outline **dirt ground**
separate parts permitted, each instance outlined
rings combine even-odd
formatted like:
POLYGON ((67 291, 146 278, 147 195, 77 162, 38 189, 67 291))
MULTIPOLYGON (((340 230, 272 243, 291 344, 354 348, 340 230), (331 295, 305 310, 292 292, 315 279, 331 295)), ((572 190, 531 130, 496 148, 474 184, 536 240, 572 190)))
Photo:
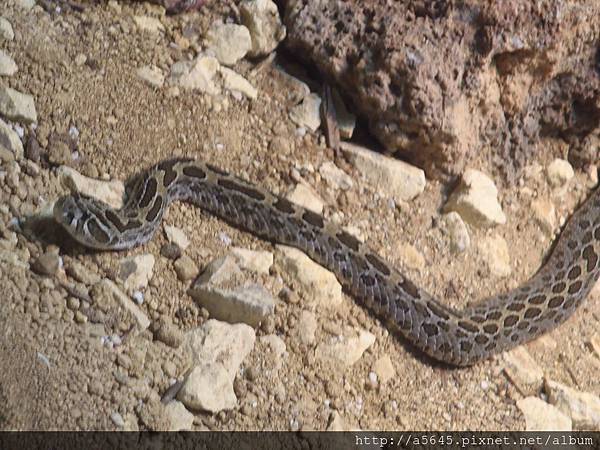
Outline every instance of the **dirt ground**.
MULTIPOLYGON (((159 18, 167 31, 159 34, 140 33, 133 24, 133 15, 161 16, 159 8, 141 3, 122 3, 119 12, 105 3, 86 4, 82 13, 65 8, 49 13, 38 6, 27 12, 9 1, 1 14, 13 24, 15 40, 1 44, 20 66, 17 74, 0 82, 34 97, 38 115, 36 135, 42 148, 50 147, 52 134, 66 134, 72 126, 80 132, 76 142, 80 163, 74 167, 88 176, 123 180, 159 160, 179 154, 215 163, 280 194, 295 186, 291 173, 295 168, 325 201, 325 216, 341 210, 344 225, 357 226, 375 250, 446 304, 459 308, 497 292, 515 287, 538 269, 552 240, 532 217, 530 198, 547 198, 555 205, 558 217, 566 218, 591 189, 588 173, 578 171, 565 190, 551 190, 544 173, 551 141, 540 146, 538 163, 516 187, 498 186, 507 224, 488 231, 470 229, 471 247, 459 256, 452 254, 439 225, 442 207, 451 188, 429 180, 424 193, 412 201, 391 208, 387 194, 367 182, 350 164, 341 167, 354 179, 354 187, 344 194, 329 187, 315 169, 334 158, 320 131, 299 136, 287 113, 297 101, 294 87, 273 63, 256 72, 254 62, 242 61, 234 68, 249 79, 259 91, 257 100, 238 100, 226 94, 216 98, 183 89, 177 96, 167 88, 152 88, 136 75, 137 68, 152 63, 167 72, 173 62, 195 55, 192 44, 187 50, 173 42, 198 41, 212 22, 232 16, 227 3, 215 2, 195 13, 159 18), (484 264, 476 244, 487 235, 501 235, 509 244, 512 274, 498 279, 484 264), (411 243, 425 258, 425 270, 407 269, 399 255, 400 244, 411 243)), ((213 414, 195 411, 194 429, 234 430, 325 430, 336 411, 349 428, 372 429, 524 430, 525 421, 515 402, 523 397, 505 374, 501 355, 469 368, 456 369, 427 360, 345 295, 341 308, 314 311, 318 321, 316 344, 327 339, 346 326, 365 329, 376 335, 375 343, 349 368, 326 364, 314 357, 314 349, 298 341, 294 329, 304 307, 303 302, 278 302, 274 315, 257 329, 257 336, 276 333, 288 347, 280 365, 268 360, 258 344, 243 362, 244 372, 254 374, 236 378, 237 408, 213 414), (368 378, 375 361, 389 354, 396 374, 387 383, 374 386, 368 378)), ((30 270, 3 263, 0 267, 1 298, 0 305, 0 429, 118 429, 110 416, 115 411, 145 429, 143 398, 136 390, 142 381, 160 396, 168 385, 163 362, 171 357, 164 349, 146 360, 142 373, 129 374, 129 383, 117 377, 120 349, 102 346, 88 337, 88 324, 78 323, 68 305, 68 296, 53 279, 40 277, 30 270)), ((600 330, 600 296, 595 293, 563 326, 526 347, 548 377, 580 390, 600 394, 599 361, 585 343, 600 330)), ((201 324, 207 317, 186 293, 187 285, 178 280, 171 261, 159 255, 166 238, 159 232, 148 245, 126 252, 75 255, 59 250, 66 263, 74 258, 101 277, 113 278, 120 259, 129 255, 152 253, 157 260, 143 307, 153 322, 167 316, 183 332, 201 324)), ((173 205, 164 221, 183 229, 192 243, 186 252, 201 267, 227 251, 222 232, 238 247, 275 251, 275 247, 184 204, 173 205)), ((22 173, 23 191, 0 186, 1 220, 6 231, 12 218, 31 212, 61 193, 54 168, 40 164, 38 174, 22 173)), ((31 262, 46 249, 20 235, 13 251, 21 259, 31 262)), ((293 287, 293 280, 275 266, 284 286, 293 287)), ((495 176, 487 166, 473 167, 495 176)))

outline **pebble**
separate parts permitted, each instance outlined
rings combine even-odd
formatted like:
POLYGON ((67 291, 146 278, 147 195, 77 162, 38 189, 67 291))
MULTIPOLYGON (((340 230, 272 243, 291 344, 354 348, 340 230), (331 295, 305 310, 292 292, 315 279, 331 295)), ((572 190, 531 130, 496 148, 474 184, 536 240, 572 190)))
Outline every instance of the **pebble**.
POLYGON ((123 183, 117 180, 111 181, 102 181, 86 177, 70 167, 62 166, 58 169, 58 173, 61 183, 68 189, 97 199, 107 204, 116 209, 122 208, 125 188, 123 183))
POLYGON ((396 373, 390 357, 388 354, 385 354, 374 362, 372 369, 373 372, 376 373, 381 383, 384 384, 386 383, 394 377, 396 373))
POLYGON ((420 273, 425 267, 425 260, 422 254, 412 245, 408 243, 399 244, 398 251, 400 255, 400 259, 407 268, 419 271, 420 273))
POLYGON ((541 227, 544 232, 552 237, 557 222, 555 208, 552 202, 546 199, 534 199, 531 204, 531 210, 536 221, 541 227))
POLYGON ((185 233, 182 229, 174 226, 166 225, 164 226, 165 236, 169 242, 169 243, 176 244, 181 250, 185 250, 189 247, 190 243, 188 238, 185 233))
POLYGON ((31 95, 25 94, 5 86, 0 88, 0 115, 10 120, 28 124, 37 122, 37 114, 33 98, 31 95))
POLYGON ((10 126, 0 119, 0 162, 5 162, 22 159, 24 155, 24 149, 21 140, 18 135, 10 126))
POLYGON ((600 397, 590 392, 582 392, 546 378, 544 384, 544 390, 548 397, 548 402, 556 407, 563 413, 571 418, 574 427, 581 430, 600 430, 600 397))
POLYGON ((522 345, 511 350, 502 354, 503 359, 505 363, 504 371, 508 377, 522 395, 535 395, 542 387, 544 374, 542 369, 522 345))
POLYGON ((497 199, 498 191, 493 181, 486 175, 476 170, 469 169, 462 175, 461 182, 451 195, 444 207, 444 212, 456 211, 468 225, 478 228, 487 228, 506 223, 506 218, 497 199))
POLYGON ((337 308, 342 302, 342 289, 340 284, 333 273, 327 270, 315 262, 302 252, 297 249, 290 247, 281 245, 277 245, 278 252, 277 256, 282 269, 285 271, 302 286, 302 291, 306 296, 308 301, 322 306, 328 308, 337 308))
POLYGON ((303 310, 300 315, 299 319, 297 323, 295 332, 297 337, 302 344, 308 345, 312 345, 315 341, 315 334, 318 326, 317 321, 315 314, 309 311, 303 310))
POLYGON ((153 274, 153 270, 155 262, 155 257, 151 254, 143 254, 122 259, 119 264, 118 279, 122 281, 124 286, 127 291, 132 292, 136 290, 144 289, 148 284, 153 274))
POLYGON ((125 422, 123 418, 120 413, 116 412, 112 412, 110 416, 111 419, 116 426, 120 428, 124 428, 125 426, 125 422))
POLYGON ((331 431, 338 432, 348 431, 345 422, 343 418, 338 411, 334 411, 330 414, 327 429, 327 431, 331 431))
POLYGON ((445 233, 448 235, 450 243, 450 250, 454 253, 460 253, 466 251, 470 246, 470 236, 466 225, 459 214, 453 211, 442 216, 441 224, 445 233))
POLYGON ((175 400, 171 400, 165 407, 165 413, 170 423, 169 431, 188 431, 192 429, 194 420, 194 415, 186 409, 182 402, 175 400))
POLYGON ((140 31, 144 32, 145 31, 151 33, 158 33, 166 31, 163 25, 157 18, 146 16, 137 15, 133 17, 134 22, 140 31))
POLYGON ((48 159, 53 165, 71 166, 74 161, 73 154, 70 146, 65 142, 61 140, 55 140, 50 143, 48 150, 48 159))
POLYGON ((510 260, 509 248, 505 239, 498 235, 494 236, 485 236, 478 244, 478 248, 481 255, 488 267, 492 275, 498 277, 506 277, 510 275, 512 271, 510 260))
POLYGON ((319 214, 322 214, 324 203, 322 199, 310 188, 303 184, 299 183, 294 188, 286 197, 290 201, 319 214))
POLYGON ((574 172, 573 168, 569 162, 565 160, 561 159, 556 159, 548 165, 547 170, 547 174, 548 180, 553 187, 562 187, 574 176, 574 172))
POLYGON ((107 279, 104 279, 92 286, 90 293, 96 307, 103 311, 119 311, 127 316, 122 319, 126 319, 129 324, 136 326, 139 333, 149 327, 150 321, 144 312, 113 282, 107 279))
POLYGON ((170 347, 174 348, 178 348, 183 341, 184 337, 182 332, 177 326, 170 322, 162 320, 160 324, 154 335, 155 339, 165 344, 170 347))
POLYGON ((251 48, 248 54, 252 57, 257 57, 267 55, 273 51, 277 46, 286 36, 286 28, 282 25, 277 6, 272 0, 244 0, 239 4, 240 16, 242 24, 246 26, 249 31, 251 38, 251 48))
POLYGON ((175 260, 179 258, 182 254, 182 250, 181 249, 177 244, 173 243, 166 243, 161 247, 160 254, 166 258, 168 259, 175 260))
POLYGON ((356 169, 370 182, 394 199, 396 202, 412 200, 424 191, 426 184, 425 174, 423 170, 396 159, 372 151, 360 146, 345 141, 340 144, 343 152, 356 169))
POLYGON ((134 291, 132 294, 132 298, 136 303, 136 304, 140 305, 142 304, 144 300, 144 296, 142 292, 140 291, 134 291))
POLYGON ((319 172, 322 178, 328 182, 328 184, 335 188, 343 190, 347 190, 352 188, 354 184, 352 178, 342 170, 337 167, 333 162, 327 161, 319 167, 319 172))
POLYGON ((10 55, 0 49, 0 76, 11 76, 15 74, 18 70, 17 65, 10 55))
POLYGON ((181 282, 186 282, 192 279, 197 276, 199 271, 198 267, 194 261, 188 255, 183 255, 174 262, 174 268, 178 278, 181 282))
POLYGON ((140 78, 151 86, 158 88, 162 87, 164 83, 165 79, 165 75, 162 73, 161 69, 155 66, 148 66, 148 65, 137 69, 136 74, 140 78))
POLYGON ((246 55, 252 46, 252 42, 249 30, 244 25, 216 23, 208 32, 206 40, 206 45, 209 52, 213 53, 219 62, 224 65, 231 66, 235 64, 246 55))
POLYGON ((245 78, 236 72, 225 67, 220 67, 219 71, 221 75, 223 86, 227 91, 238 92, 251 99, 256 99, 258 95, 257 89, 245 78))
POLYGON ((100 281, 102 279, 98 274, 91 271, 87 268, 80 262, 71 258, 67 263, 65 269, 66 273, 71 277, 77 281, 86 285, 86 286, 90 286, 100 281))
POLYGON ((8 41, 12 41, 14 38, 14 33, 13 28, 11 24, 6 18, 2 17, 0 17, 0 39, 2 39, 8 41))
POLYGON ((58 271, 60 267, 60 259, 59 255, 55 252, 45 252, 38 257, 31 266, 33 270, 37 273, 41 275, 50 276, 54 276, 58 271))
POLYGON ((258 274, 263 274, 268 275, 273 262, 273 253, 266 251, 258 251, 237 247, 232 247, 228 253, 235 258, 235 262, 240 268, 254 272, 258 274))
POLYGON ((195 90, 212 95, 216 95, 220 93, 220 88, 215 84, 215 79, 220 67, 218 60, 214 57, 200 54, 197 58, 191 61, 180 61, 173 64, 169 76, 167 80, 169 84, 188 89, 195 90))
POLYGON ((357 362, 368 348, 372 346, 375 341, 375 335, 365 330, 355 330, 349 329, 342 335, 333 337, 329 342, 325 342, 318 344, 315 350, 315 354, 316 358, 335 367, 339 366, 348 367, 357 362))
POLYGON ((320 111, 321 99, 316 93, 311 93, 303 99, 301 103, 295 106, 290 110, 289 117, 294 123, 301 127, 305 127, 314 132, 318 130, 321 124, 321 118, 320 111))
POLYGON ((564 414, 557 408, 536 397, 530 396, 517 401, 516 404, 525 417, 526 425, 525 431, 571 431, 572 427, 572 423, 570 418, 564 414))

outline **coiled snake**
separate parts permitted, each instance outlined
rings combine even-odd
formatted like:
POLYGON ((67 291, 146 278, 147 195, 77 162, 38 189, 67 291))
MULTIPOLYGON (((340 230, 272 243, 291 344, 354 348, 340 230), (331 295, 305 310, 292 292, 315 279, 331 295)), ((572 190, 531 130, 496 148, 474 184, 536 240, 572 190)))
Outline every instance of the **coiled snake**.
POLYGON ((124 206, 118 211, 97 200, 76 193, 59 199, 54 207, 54 217, 76 241, 87 247, 105 250, 127 249, 144 243, 149 240, 158 227, 165 209, 174 200, 188 201, 217 216, 231 224, 267 240, 296 247, 333 272, 348 292, 361 304, 373 311, 391 331, 399 333, 431 357, 455 365, 470 365, 486 357, 530 340, 556 327, 570 316, 587 295, 600 275, 600 188, 596 188, 590 197, 572 216, 555 244, 550 256, 536 274, 518 288, 486 299, 462 310, 449 309, 385 262, 368 247, 333 223, 326 222, 322 216, 254 186, 211 165, 188 159, 171 159, 157 164, 136 178, 128 187, 128 195, 124 206))

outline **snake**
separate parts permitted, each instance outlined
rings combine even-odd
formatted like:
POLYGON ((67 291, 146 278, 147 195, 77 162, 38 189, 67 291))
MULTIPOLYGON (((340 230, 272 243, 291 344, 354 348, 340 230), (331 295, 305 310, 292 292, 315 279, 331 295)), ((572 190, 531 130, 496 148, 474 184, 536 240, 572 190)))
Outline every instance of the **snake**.
POLYGON ((386 262, 367 245, 335 223, 314 212, 259 187, 211 164, 188 158, 173 158, 157 163, 128 182, 122 208, 116 209, 92 197, 76 192, 60 197, 53 206, 53 217, 73 240, 87 248, 99 250, 126 250, 146 243, 156 231, 169 204, 177 200, 188 202, 238 228, 271 242, 295 247, 335 274, 345 291, 361 305, 371 311, 387 329, 402 336, 417 348, 434 359, 453 366, 468 366, 531 340, 557 327, 569 317, 584 300, 600 276, 600 188, 596 188, 567 221, 542 265, 534 275, 516 288, 471 304, 459 310, 449 307, 415 284, 404 274, 386 262))

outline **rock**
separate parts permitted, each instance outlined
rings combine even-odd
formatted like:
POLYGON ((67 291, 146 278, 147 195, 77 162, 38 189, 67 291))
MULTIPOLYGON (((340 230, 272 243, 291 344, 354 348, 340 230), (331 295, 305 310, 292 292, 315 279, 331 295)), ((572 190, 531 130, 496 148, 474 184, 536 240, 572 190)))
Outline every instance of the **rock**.
POLYGON ((10 22, 6 19, 4 17, 0 17, 0 39, 2 39, 8 41, 12 41, 14 38, 14 33, 13 28, 10 22))
POLYGON ((21 160, 25 154, 21 140, 18 135, 10 126, 0 119, 0 160, 4 162, 15 160, 21 160))
POLYGON ((211 95, 216 95, 220 93, 220 89, 215 83, 215 78, 220 66, 218 60, 214 57, 200 54, 197 58, 191 61, 181 61, 177 62, 171 67, 171 71, 167 81, 171 84, 188 89, 196 90, 211 95))
MULTIPOLYGON (((600 358, 600 335, 598 334, 594 334, 590 339, 588 343, 588 344, 591 349, 595 354, 597 358, 600 358)), ((597 283, 597 285, 600 284, 600 283, 597 283)))
POLYGON ((294 248, 277 244, 279 264, 286 272, 301 285, 303 293, 306 295, 308 301, 322 306, 328 308, 334 308, 340 305, 342 301, 342 291, 341 286, 333 273, 325 269, 313 261, 302 252, 294 248))
POLYGON ((328 184, 335 188, 343 190, 347 190, 353 187, 353 181, 351 177, 342 170, 337 167, 333 162, 326 161, 319 167, 319 172, 322 178, 327 181, 328 184))
POLYGON ((400 259, 406 267, 421 272, 425 267, 425 260, 421 253, 413 246, 407 243, 399 244, 398 250, 400 255, 400 259))
POLYGON ((360 359, 362 355, 375 341, 375 336, 371 333, 364 330, 353 330, 349 329, 344 335, 334 337, 325 343, 320 343, 315 350, 315 356, 320 360, 333 366, 341 365, 348 367, 352 365, 360 359))
POLYGON ((125 189, 124 184, 120 181, 116 180, 108 182, 85 177, 75 170, 69 167, 61 166, 58 171, 59 178, 62 184, 71 191, 78 192, 85 195, 90 196, 107 204, 116 209, 122 208, 123 200, 125 189))
POLYGON ((163 86, 165 80, 165 76, 159 68, 155 66, 144 66, 136 70, 137 76, 150 85, 154 87, 159 88, 163 86))
POLYGON ((151 33, 158 33, 166 31, 163 25, 158 19, 153 17, 137 15, 133 17, 134 22, 140 31, 144 32, 145 31, 151 33))
POLYGON ((340 415, 338 411, 334 411, 330 414, 329 421, 327 428, 327 431, 338 432, 348 431, 348 430, 342 416, 340 415))
POLYGON ((258 92, 250 82, 236 72, 232 70, 225 67, 220 67, 219 71, 221 75, 223 83, 223 86, 226 90, 234 92, 238 92, 251 99, 256 99, 258 95, 258 92))
POLYGON ((295 332, 300 342, 305 345, 312 345, 315 340, 315 335, 317 328, 317 320, 315 314, 309 311, 303 310, 300 315, 295 332))
POLYGON ((470 236, 466 225, 459 214, 453 211, 442 216, 442 220, 441 223, 445 234, 449 236, 451 251, 455 253, 462 253, 470 247, 470 236))
POLYGON ((377 374, 377 375, 382 384, 386 383, 394 377, 396 373, 389 355, 385 354, 385 355, 379 358, 373 365, 372 371, 377 374))
POLYGON ((8 251, 4 251, 0 250, 0 263, 13 266, 22 269, 28 270, 30 267, 28 262, 22 261, 16 253, 12 250, 8 251))
POLYGON ((301 103, 295 106, 290 110, 289 117, 298 126, 307 128, 314 132, 320 127, 321 123, 320 111, 321 99, 317 94, 312 93, 303 98, 301 103))
POLYGON ((33 98, 31 95, 25 94, 5 86, 0 88, 0 115, 10 120, 28 124, 37 122, 37 114, 33 98))
POLYGON ((73 164, 73 154, 71 148, 68 143, 61 140, 52 140, 49 145, 48 154, 48 160, 54 165, 60 165, 69 166, 73 164))
POLYGON ((143 311, 113 282, 106 279, 104 279, 92 286, 90 293, 96 307, 105 312, 109 312, 113 314, 119 313, 124 315, 123 319, 126 326, 135 325, 138 332, 143 331, 149 327, 150 321, 143 311))
POLYGON ((238 247, 232 247, 229 252, 235 259, 236 264, 242 269, 251 271, 260 274, 268 275, 273 262, 273 253, 266 251, 256 251, 238 247))
POLYGON ((166 321, 161 321, 158 328, 154 334, 155 339, 161 342, 170 347, 174 348, 178 348, 182 343, 184 338, 183 334, 179 328, 175 325, 170 322, 166 321))
POLYGON ((252 46, 252 43, 249 30, 244 25, 216 23, 209 31, 206 40, 206 44, 209 51, 213 53, 219 62, 224 65, 230 66, 235 64, 246 55, 252 46))
POLYGON ((18 0, 14 3, 21 8, 26 11, 30 11, 35 5, 36 7, 36 1, 34 0, 18 0))
POLYGON ((0 76, 11 76, 15 74, 18 70, 18 68, 15 62, 11 57, 11 56, 6 53, 2 50, 0 50, 0 76))
POLYGON ((194 415, 186 409, 182 402, 175 400, 171 400, 165 407, 165 413, 171 425, 168 429, 168 431, 188 431, 192 429, 194 420, 194 415))
POLYGON ((521 394, 525 396, 530 395, 534 395, 538 393, 542 387, 544 372, 523 346, 519 346, 510 351, 503 353, 503 358, 506 364, 504 368, 505 373, 521 394))
POLYGON ((85 285, 90 286, 99 282, 101 278, 98 274, 91 271, 78 261, 74 259, 70 259, 66 265, 65 269, 67 274, 68 275, 77 281, 85 285))
POLYGON ((228 379, 228 375, 222 365, 218 364, 201 364, 193 368, 177 395, 177 399, 190 409, 208 411, 214 413, 224 410, 234 409, 237 404, 237 399, 234 392, 232 382, 228 379))
POLYGON ((148 283, 152 276, 155 260, 154 256, 151 254, 145 254, 125 258, 120 261, 118 274, 118 278, 122 281, 125 288, 129 291, 141 290, 147 287, 148 283))
POLYGON ((164 225, 165 236, 169 242, 175 244, 182 250, 187 249, 190 243, 188 239, 183 230, 177 227, 168 225, 164 225))
POLYGON ((587 392, 582 392, 564 385, 546 378, 544 384, 544 390, 548 396, 548 402, 553 405, 564 414, 571 418, 574 427, 581 430, 600 430, 600 396, 587 392))
POLYGON ((571 431, 572 427, 571 419, 553 406, 536 397, 526 397, 516 402, 517 406, 524 415, 526 423, 526 431, 571 431))
POLYGON ((187 282, 197 276, 199 271, 198 267, 194 261, 187 255, 183 255, 175 261, 174 266, 175 271, 179 280, 183 282, 187 282))
POLYGON ((303 184, 297 184, 294 188, 286 197, 290 201, 303 207, 319 214, 322 214, 324 203, 322 199, 310 188, 303 184))
POLYGON ((216 286, 228 283, 235 283, 243 280, 243 275, 240 268, 237 264, 235 257, 227 255, 227 256, 216 259, 210 262, 196 281, 194 285, 209 284, 216 286))
POLYGON ((124 428, 125 424, 124 420, 120 413, 116 412, 112 412, 114 413, 111 413, 110 417, 114 424, 119 428, 124 428))
POLYGON ((40 275, 53 276, 57 273, 59 269, 61 264, 61 260, 57 252, 45 252, 38 257, 31 266, 34 271, 40 275))
POLYGON ((506 277, 510 275, 512 271, 510 263, 510 256, 508 246, 505 240, 501 236, 495 235, 497 236, 485 236, 478 244, 478 248, 481 255, 488 267, 492 275, 498 277, 506 277))
POLYGON ((563 186, 574 176, 574 172, 573 168, 569 162, 565 160, 561 159, 555 159, 547 168, 547 173, 548 179, 550 183, 553 187, 559 187, 563 186))
POLYGON ((534 199, 531 204, 531 209, 533 213, 534 218, 539 224, 543 231, 547 234, 551 236, 553 233, 556 226, 556 215, 555 208, 552 202, 546 199, 534 199))
POLYGON ((171 243, 166 243, 161 247, 160 254, 166 258, 168 259, 175 260, 179 258, 182 254, 182 250, 181 249, 177 244, 171 243))
POLYGON ((351 139, 356 123, 356 115, 349 112, 338 90, 333 88, 332 93, 333 101, 336 114, 336 120, 341 139, 351 139))
POLYGON ((411 200, 422 193, 426 185, 425 174, 422 170, 406 163, 371 151, 363 147, 346 142, 342 142, 341 145, 342 150, 349 160, 368 181, 397 200, 406 201, 411 200))
POLYGON ((242 24, 248 28, 251 38, 251 50, 247 53, 252 57, 264 56, 271 53, 286 36, 286 30, 281 22, 276 4, 270 0, 246 0, 241 2, 239 6, 241 19, 242 24))
POLYGON ((486 175, 476 170, 469 169, 463 174, 460 184, 454 191, 448 200, 444 208, 445 212, 455 211, 461 216, 463 220, 472 226, 478 228, 487 228, 506 223, 506 218, 499 203, 497 198, 498 192, 494 182, 486 175))

